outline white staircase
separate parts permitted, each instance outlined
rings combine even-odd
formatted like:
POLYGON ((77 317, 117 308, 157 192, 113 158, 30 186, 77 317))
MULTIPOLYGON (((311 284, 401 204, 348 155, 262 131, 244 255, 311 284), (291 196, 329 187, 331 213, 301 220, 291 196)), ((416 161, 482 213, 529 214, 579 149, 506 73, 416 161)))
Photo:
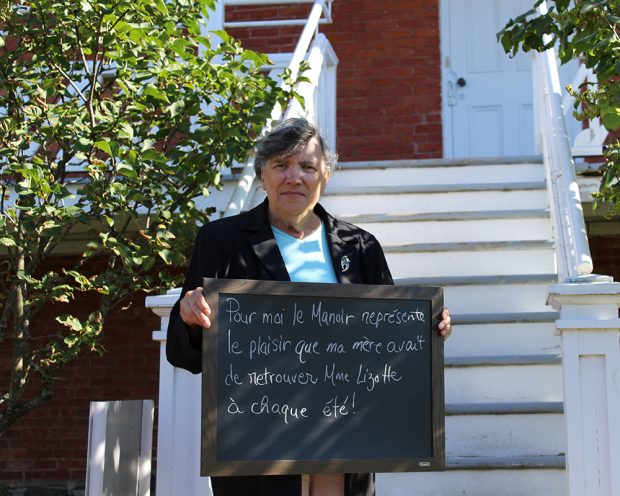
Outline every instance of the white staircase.
POLYGON ((557 282, 552 228, 549 213, 542 161, 529 159, 511 161, 504 159, 477 161, 407 161, 340 164, 340 170, 335 172, 321 202, 327 210, 374 233, 382 244, 396 284, 437 285, 445 287, 445 301, 453 316, 454 331, 445 348, 446 438, 447 472, 437 473, 381 474, 377 475, 377 496, 415 495, 424 496, 496 496, 565 495, 566 491, 564 468, 565 440, 562 401, 562 372, 560 358, 560 338, 554 335, 556 314, 545 305, 548 286, 557 282))

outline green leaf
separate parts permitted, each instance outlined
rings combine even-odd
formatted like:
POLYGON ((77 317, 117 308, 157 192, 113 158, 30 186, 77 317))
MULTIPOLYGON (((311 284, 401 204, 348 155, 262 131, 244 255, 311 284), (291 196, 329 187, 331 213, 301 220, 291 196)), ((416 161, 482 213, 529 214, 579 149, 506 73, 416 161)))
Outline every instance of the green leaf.
POLYGON ((168 109, 171 115, 171 117, 175 117, 183 112, 183 111, 185 107, 185 102, 182 100, 178 100, 171 104, 169 108, 168 109))
POLYGON ((241 55, 241 60, 243 61, 247 60, 252 62, 258 66, 269 65, 269 60, 267 56, 263 54, 260 54, 254 51, 249 50, 245 50, 241 55))
POLYGON ((101 140, 94 143, 94 146, 98 149, 106 153, 110 156, 114 156, 109 142, 101 140))
POLYGON ((136 170, 128 164, 121 162, 120 162, 116 164, 116 170, 119 174, 124 176, 127 177, 135 179, 138 178, 138 174, 136 170))
POLYGON ((166 156, 160 152, 154 149, 147 149, 142 155, 143 159, 146 160, 151 160, 157 162, 164 163, 168 160, 166 156))
POLYGON ((172 253, 169 249, 164 249, 160 251, 159 250, 158 254, 166 264, 166 265, 170 265, 172 262, 172 253))
POLYGON ((134 132, 132 127, 129 123, 125 122, 121 122, 119 125, 120 128, 119 135, 120 136, 127 139, 132 140, 134 136, 134 132))
POLYGON ((7 247, 10 247, 17 246, 15 241, 11 238, 2 237, 1 239, 0 237, 0 245, 7 247))
POLYGON ((78 332, 83 330, 83 326, 81 322, 76 318, 68 314, 64 314, 56 317, 56 321, 62 324, 72 330, 78 332))
POLYGON ((602 120, 604 125, 607 130, 613 131, 620 128, 620 109, 616 108, 612 109, 608 109, 608 111, 602 114, 602 120))
POLYGON ((85 288, 91 286, 91 283, 89 279, 84 275, 76 271, 75 271, 69 270, 71 271, 65 271, 66 274, 72 277, 75 281, 77 283, 83 288, 85 288))
POLYGON ((214 30, 210 32, 214 34, 217 36, 225 43, 230 43, 234 40, 233 39, 226 31, 222 30, 214 30))
POLYGON ((164 92, 160 90, 151 83, 148 83, 143 91, 143 95, 151 96, 156 99, 168 103, 170 103, 167 96, 164 92))
POLYGON ((80 340, 78 335, 73 334, 64 338, 64 343, 68 346, 66 347, 72 348, 78 345, 79 345, 80 340))
POLYGON ((159 12, 165 16, 169 15, 168 14, 168 10, 166 5, 164 1, 162 0, 155 0, 154 5, 159 12))

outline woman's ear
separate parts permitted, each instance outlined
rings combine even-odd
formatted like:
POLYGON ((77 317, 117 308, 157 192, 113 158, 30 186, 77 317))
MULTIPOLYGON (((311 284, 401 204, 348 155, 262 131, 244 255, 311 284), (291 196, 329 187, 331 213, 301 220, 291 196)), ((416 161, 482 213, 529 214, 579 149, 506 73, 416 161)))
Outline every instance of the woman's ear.
POLYGON ((321 194, 323 193, 331 177, 331 172, 332 172, 330 168, 326 168, 323 172, 323 179, 321 187, 321 194))

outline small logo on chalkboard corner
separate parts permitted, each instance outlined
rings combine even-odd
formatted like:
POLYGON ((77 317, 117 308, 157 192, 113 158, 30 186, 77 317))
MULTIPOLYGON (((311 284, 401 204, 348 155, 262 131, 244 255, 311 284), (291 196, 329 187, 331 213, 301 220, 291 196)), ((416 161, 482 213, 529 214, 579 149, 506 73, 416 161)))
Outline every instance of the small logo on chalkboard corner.
POLYGON ((341 259, 341 266, 342 272, 346 272, 349 269, 350 265, 350 260, 348 256, 343 256, 341 259))

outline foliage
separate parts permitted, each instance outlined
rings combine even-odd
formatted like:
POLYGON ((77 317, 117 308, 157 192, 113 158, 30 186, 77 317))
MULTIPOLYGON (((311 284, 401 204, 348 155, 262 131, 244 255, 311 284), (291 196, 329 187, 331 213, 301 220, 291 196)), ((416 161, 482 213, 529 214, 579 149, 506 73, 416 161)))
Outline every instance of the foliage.
POLYGON ((0 340, 12 342, 11 377, 3 375, 0 387, 0 433, 51 395, 56 371, 85 350, 102 351, 101 334, 107 314, 137 292, 159 290, 179 284, 179 267, 185 265, 197 223, 205 221, 209 210, 195 200, 220 184, 220 169, 245 159, 276 103, 284 105, 294 92, 282 89, 261 70, 270 63, 264 55, 242 49, 239 43, 223 32, 215 33, 222 41, 214 48, 203 24, 214 0, 35 0, 27 2, 0 0, 0 25, 3 29, 0 47, 0 340), (46 262, 74 239, 83 239, 73 265, 60 270, 48 270, 46 262), (32 323, 42 309, 57 321, 54 337, 35 339, 32 323), (97 294, 97 308, 88 316, 79 315, 70 303, 81 293, 97 294))
MULTIPOLYGON (((590 84, 579 89, 567 88, 575 98, 575 114, 578 119, 585 120, 600 117, 603 124, 610 132, 620 129, 620 3, 616 0, 550 0, 547 14, 538 15, 535 10, 544 0, 538 0, 533 9, 509 21, 498 36, 505 50, 515 55, 519 49, 526 51, 533 50, 542 51, 557 45, 561 62, 565 63, 577 57, 581 58, 586 66, 594 71, 598 80, 598 88, 590 84)), ((610 202, 613 213, 620 213, 620 141, 616 138, 604 150, 606 165, 599 192, 596 196, 597 200, 610 202)))

